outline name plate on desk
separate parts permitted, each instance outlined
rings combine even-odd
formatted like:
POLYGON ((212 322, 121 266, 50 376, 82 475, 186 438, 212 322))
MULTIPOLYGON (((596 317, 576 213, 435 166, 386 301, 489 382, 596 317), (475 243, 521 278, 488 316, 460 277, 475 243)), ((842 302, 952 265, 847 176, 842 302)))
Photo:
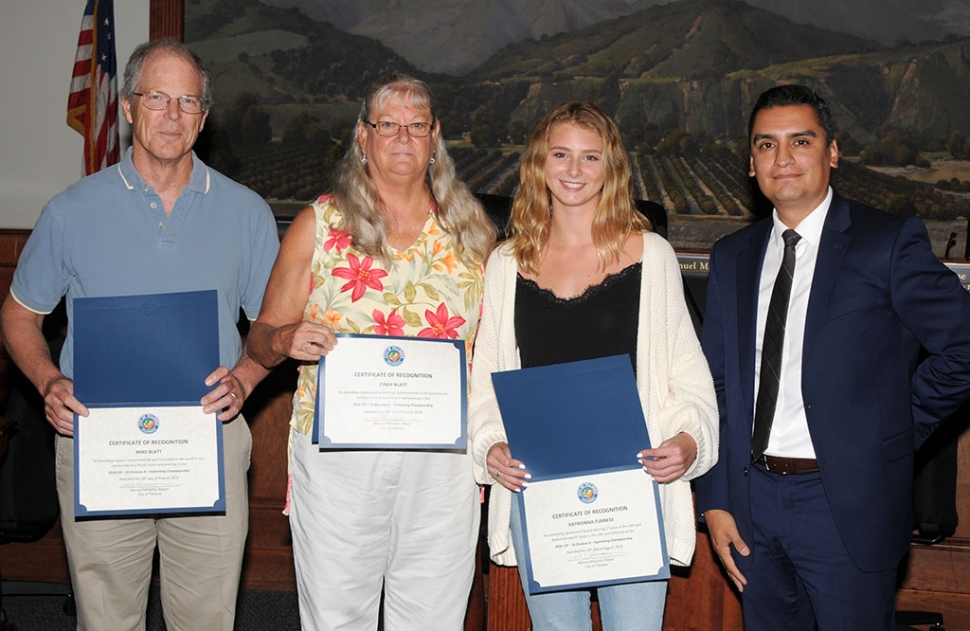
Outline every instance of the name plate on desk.
POLYGON ((970 292, 970 263, 963 263, 947 262, 946 265, 957 274, 962 285, 970 292))
MULTIPOLYGON (((677 255, 681 271, 684 276, 690 278, 706 278, 709 272, 709 254, 703 253, 678 252, 677 255)), ((959 277, 960 281, 964 288, 970 291, 970 262, 966 262, 944 261, 943 263, 959 277)))
POLYGON ((464 340, 449 340, 341 334, 336 348, 320 359, 312 438, 322 449, 376 449, 467 450, 466 358, 464 340))

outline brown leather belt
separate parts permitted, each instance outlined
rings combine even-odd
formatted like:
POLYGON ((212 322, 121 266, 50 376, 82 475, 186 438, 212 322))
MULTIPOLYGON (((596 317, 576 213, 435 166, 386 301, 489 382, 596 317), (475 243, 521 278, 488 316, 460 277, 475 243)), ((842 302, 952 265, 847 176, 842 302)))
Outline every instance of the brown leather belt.
POLYGON ((783 475, 810 473, 819 471, 817 459, 776 457, 767 455, 762 455, 755 463, 764 467, 767 471, 783 475))

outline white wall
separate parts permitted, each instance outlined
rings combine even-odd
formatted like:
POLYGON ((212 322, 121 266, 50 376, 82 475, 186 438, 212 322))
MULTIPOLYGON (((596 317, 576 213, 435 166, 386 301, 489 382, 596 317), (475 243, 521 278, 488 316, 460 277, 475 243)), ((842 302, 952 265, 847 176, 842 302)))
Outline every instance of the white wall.
MULTIPOLYGON (((32 228, 44 204, 54 196, 83 175, 83 151, 82 136, 66 125, 67 98, 85 0, 1 0, 0 5, 0 130, 0 228, 32 228)), ((119 84, 124 65, 135 46, 148 39, 149 0, 114 0, 116 49, 119 66, 119 84)), ((127 147, 130 135, 123 118, 119 116, 123 147, 127 147)))

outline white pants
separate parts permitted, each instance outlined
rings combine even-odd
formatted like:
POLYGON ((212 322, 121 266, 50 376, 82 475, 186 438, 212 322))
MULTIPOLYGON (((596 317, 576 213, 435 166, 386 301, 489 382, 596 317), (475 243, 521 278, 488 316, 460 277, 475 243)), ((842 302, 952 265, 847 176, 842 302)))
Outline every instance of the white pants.
POLYGON ((315 631, 375 631, 382 589, 384 593, 384 628, 390 631, 461 631, 474 571, 480 513, 478 488, 474 482, 470 455, 454 453, 383 451, 349 452, 320 452, 307 435, 293 432, 290 517, 302 628, 315 631))
POLYGON ((223 426, 226 503, 226 516, 74 520, 74 439, 57 436, 56 466, 61 522, 78 613, 77 631, 144 631, 149 587, 156 543, 159 551, 160 593, 166 626, 169 631, 232 631, 245 542, 248 530, 248 488, 247 479, 252 441, 246 421, 241 416, 223 426))

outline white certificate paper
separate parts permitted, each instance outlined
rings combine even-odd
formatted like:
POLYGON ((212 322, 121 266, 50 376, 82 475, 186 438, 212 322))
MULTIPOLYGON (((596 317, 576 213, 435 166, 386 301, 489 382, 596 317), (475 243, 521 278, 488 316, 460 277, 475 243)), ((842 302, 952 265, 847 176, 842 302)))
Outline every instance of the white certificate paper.
POLYGON ((519 496, 526 548, 526 558, 519 561, 527 564, 530 593, 535 593, 669 578, 669 564, 660 512, 658 486, 641 468, 637 468, 534 481, 519 496))
POLYGON ((353 335, 340 335, 338 345, 319 363, 316 409, 316 436, 321 449, 385 449, 466 450, 466 366, 464 341, 353 335))
POLYGON ((225 511, 222 439, 222 427, 215 414, 203 414, 200 404, 181 406, 142 405, 135 407, 107 407, 89 408, 89 417, 75 417, 75 517, 93 516, 204 512, 216 513, 225 511))

